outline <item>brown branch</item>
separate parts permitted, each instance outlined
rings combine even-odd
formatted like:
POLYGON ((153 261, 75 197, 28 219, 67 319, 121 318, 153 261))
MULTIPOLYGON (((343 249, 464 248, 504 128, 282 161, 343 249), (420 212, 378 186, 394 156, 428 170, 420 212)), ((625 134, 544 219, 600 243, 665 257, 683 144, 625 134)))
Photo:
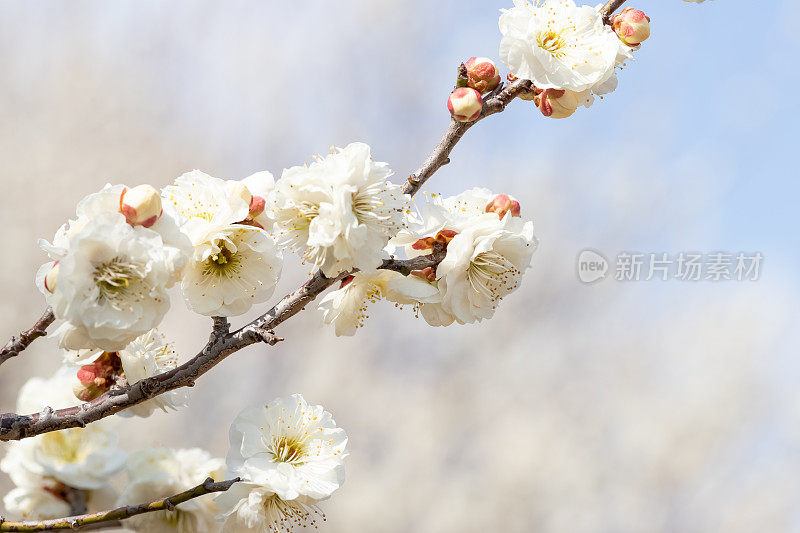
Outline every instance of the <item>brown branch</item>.
MULTIPOLYGON (((9 413, 0 415, 0 441, 17 440, 49 432, 75 427, 84 427, 88 424, 112 415, 174 389, 194 385, 196 380, 230 355, 252 344, 265 342, 271 345, 281 341, 272 330, 302 310, 320 294, 352 272, 344 272, 334 278, 328 278, 318 271, 305 284, 285 297, 266 313, 234 332, 229 332, 227 320, 216 316, 209 341, 195 357, 175 369, 108 392, 93 400, 75 407, 57 410, 47 407, 39 413, 24 415, 9 413)), ((467 130, 484 118, 503 111, 515 97, 531 90, 531 81, 517 79, 504 88, 502 84, 484 98, 483 112, 476 121, 469 123, 452 122, 439 143, 425 162, 406 182, 403 191, 413 196, 425 182, 440 168, 449 162, 449 155, 467 130)), ((401 272, 434 267, 443 259, 444 253, 434 253, 409 260, 387 259, 381 267, 401 272)))
MULTIPOLYGON (((108 392, 89 402, 73 407, 57 410, 47 407, 39 413, 24 415, 9 413, 0 415, 0 441, 17 440, 49 432, 75 427, 84 427, 90 423, 112 415, 164 393, 182 387, 193 386, 196 380, 231 354, 255 343, 264 342, 273 345, 282 340, 273 334, 274 328, 300 311, 326 289, 350 273, 346 272, 335 278, 327 278, 318 272, 298 290, 286 296, 268 312, 235 332, 228 333, 226 320, 218 317, 213 318, 215 326, 208 342, 201 352, 184 364, 172 370, 108 392)), ((388 259, 384 261, 386 268, 399 271, 403 269, 414 270, 437 265, 443 258, 443 254, 432 254, 408 260, 388 259)))
POLYGON ((20 333, 19 338, 12 337, 0 351, 0 364, 18 355, 24 350, 36 339, 46 335, 46 329, 51 325, 55 318, 52 310, 49 306, 44 313, 34 325, 29 329, 20 333))
POLYGON ((505 87, 501 85, 484 98, 483 110, 479 118, 472 122, 462 122, 452 121, 441 141, 419 169, 409 177, 402 192, 413 196, 425 182, 439 169, 450 162, 449 156, 453 149, 467 131, 484 118, 503 111, 508 104, 518 95, 529 90, 533 84, 528 80, 518 79, 505 87))
POLYGON ((612 24, 612 17, 615 11, 621 7, 625 2, 627 0, 609 0, 601 9, 601 11, 604 15, 603 19, 606 24, 612 24))
POLYGON ((191 489, 169 497, 159 499, 139 505, 119 507, 111 510, 56 519, 40 521, 24 521, 20 522, 0 520, 0 532, 26 532, 73 529, 84 530, 93 530, 120 525, 119 521, 138 515, 147 513, 174 509, 177 505, 198 497, 213 493, 228 491, 232 485, 241 480, 239 478, 218 482, 214 482, 213 478, 209 478, 201 484, 191 489))

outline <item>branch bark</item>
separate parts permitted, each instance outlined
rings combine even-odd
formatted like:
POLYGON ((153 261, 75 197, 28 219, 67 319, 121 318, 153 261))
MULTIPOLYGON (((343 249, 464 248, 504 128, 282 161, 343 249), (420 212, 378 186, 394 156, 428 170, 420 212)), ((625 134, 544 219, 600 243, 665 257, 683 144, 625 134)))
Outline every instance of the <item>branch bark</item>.
POLYGON ((82 530, 93 530, 100 529, 104 526, 119 526, 119 521, 138 515, 147 513, 174 509, 177 505, 198 497, 213 493, 228 491, 232 485, 241 480, 239 478, 218 482, 214 482, 213 478, 209 478, 201 484, 191 489, 172 496, 133 506, 123 506, 111 510, 44 521, 0 521, 0 532, 26 532, 75 529, 82 530))
POLYGON ((487 117, 503 111, 510 102, 517 96, 531 89, 532 83, 528 80, 518 79, 504 87, 502 84, 484 98, 484 103, 482 112, 478 119, 472 122, 458 122, 453 120, 439 143, 419 169, 410 175, 404 187, 403 192, 413 196, 426 181, 439 169, 450 162, 449 156, 453 149, 467 131, 476 124, 487 117))
MULTIPOLYGON (((81 427, 153 398, 168 391, 187 386, 193 386, 196 380, 230 355, 252 344, 263 342, 273 345, 281 340, 272 332, 276 327, 302 310, 320 294, 352 272, 344 272, 334 278, 328 278, 318 271, 305 284, 285 297, 266 313, 234 332, 229 332, 227 319, 215 317, 210 339, 201 352, 184 364, 172 370, 108 392, 89 402, 74 407, 56 410, 48 406, 39 413, 24 415, 9 413, 0 415, 0 441, 18 440, 49 432, 75 427, 81 427)), ((482 113, 476 121, 465 123, 452 121, 440 142, 420 168, 409 177, 403 189, 405 193, 413 196, 436 171, 449 162, 449 155, 468 129, 485 118, 504 111, 507 105, 519 95, 532 90, 532 83, 528 80, 517 79, 506 86, 500 85, 485 97, 482 113)), ((434 267, 443 259, 444 253, 433 253, 409 260, 387 259, 381 267, 398 271, 423 269, 429 266, 434 267)))
MULTIPOLYGON (((49 432, 75 427, 84 427, 88 424, 114 414, 171 390, 187 386, 193 386, 196 380, 231 354, 255 343, 264 342, 273 345, 281 340, 273 334, 274 328, 300 311, 321 293, 336 282, 350 274, 346 272, 335 278, 327 278, 318 272, 299 289, 285 297, 268 312, 236 331, 229 333, 226 319, 214 317, 214 327, 208 342, 201 352, 188 362, 172 370, 108 392, 89 402, 73 407, 57 410, 47 407, 39 413, 24 415, 9 413, 0 415, 0 441, 18 440, 49 432)), ((415 270, 437 265, 443 258, 443 254, 430 254, 409 260, 386 259, 382 267, 398 271, 403 269, 415 270)))
POLYGON ((55 318, 52 310, 49 306, 36 323, 29 329, 20 333, 19 338, 12 337, 0 351, 0 365, 9 359, 18 355, 30 345, 33 341, 42 336, 46 336, 46 329, 51 325, 55 318))

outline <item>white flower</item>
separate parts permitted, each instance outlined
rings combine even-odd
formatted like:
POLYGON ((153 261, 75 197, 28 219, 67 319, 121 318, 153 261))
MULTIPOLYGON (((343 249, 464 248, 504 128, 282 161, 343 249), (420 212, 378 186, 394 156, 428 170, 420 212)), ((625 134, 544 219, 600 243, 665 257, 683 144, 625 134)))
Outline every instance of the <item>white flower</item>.
POLYGON ((266 406, 246 409, 234 421, 230 430, 230 449, 227 459, 228 468, 245 481, 265 486, 284 500, 292 500, 303 495, 319 500, 329 497, 344 481, 344 452, 347 441, 345 431, 337 427, 331 415, 320 406, 309 405, 300 394, 277 399, 266 406))
POLYGON ((620 41, 611 28, 604 24, 598 10, 589 6, 576 6, 573 0, 545 0, 532 3, 524 0, 514 0, 515 7, 503 11, 498 24, 503 35, 500 46, 500 57, 515 77, 532 80, 538 89, 567 89, 578 92, 590 89, 606 81, 613 75, 620 41))
MULTIPOLYGON (((500 300, 518 287, 523 273, 529 266, 536 243, 533 234, 533 224, 508 215, 501 220, 495 213, 486 213, 475 218, 470 225, 462 229, 448 244, 446 256, 438 266, 436 272, 438 287, 442 297, 442 306, 458 323, 472 323, 492 316, 500 300)), ((432 317, 425 315, 423 307, 423 315, 427 319, 432 317)))
POLYGON ((245 220, 249 212, 249 204, 238 195, 230 194, 230 189, 224 180, 210 176, 198 170, 194 170, 179 177, 172 186, 165 187, 162 191, 164 202, 164 211, 171 214, 179 222, 181 229, 189 238, 193 245, 206 241, 210 235, 220 228, 245 220))
POLYGON ((254 195, 269 194, 272 186, 272 176, 266 172, 257 173, 241 181, 225 181, 194 171, 177 178, 175 185, 163 189, 167 207, 181 220, 181 229, 190 236, 194 250, 191 260, 184 271, 181 287, 186 302, 190 309, 200 314, 210 316, 234 316, 243 314, 255 304, 264 302, 272 295, 281 273, 283 257, 271 237, 261 226, 271 227, 270 216, 263 211, 252 218, 249 207, 254 195))
POLYGON ((491 317, 501 299, 518 287, 523 272, 528 268, 537 243, 533 235, 533 223, 507 213, 501 219, 496 212, 485 212, 495 196, 488 189, 476 188, 446 199, 435 195, 431 201, 421 207, 417 215, 410 217, 409 228, 394 239, 392 245, 405 247, 407 255, 414 256, 430 253, 424 242, 443 232, 447 234, 446 256, 436 269, 431 285, 437 288, 440 300, 419 301, 420 312, 428 323, 435 326, 449 325, 455 322, 470 323, 491 317))
POLYGON ((92 424, 84 428, 73 428, 47 433, 12 443, 12 447, 19 447, 20 466, 32 474, 52 478, 72 487, 89 490, 104 488, 110 477, 118 472, 124 465, 126 454, 117 447, 117 437, 103 425, 92 424))
MULTIPOLYGON (((126 454, 118 448, 116 435, 108 429, 109 422, 100 421, 83 428, 73 428, 47 433, 10 443, 8 453, 0 464, 0 469, 9 474, 17 486, 30 486, 38 483, 37 478, 51 478, 71 487, 89 490, 105 488, 109 478, 124 466, 126 454)), ((63 368, 49 379, 33 378, 23 386, 18 397, 17 408, 19 412, 37 412, 47 407, 68 407, 80 403, 72 394, 72 376, 68 369, 63 368)))
MULTIPOLYGON (((181 232, 176 218, 169 213, 162 213, 153 225, 146 228, 137 225, 135 230, 144 233, 151 231, 160 235, 164 244, 164 252, 167 256, 167 261, 171 264, 172 282, 178 281, 183 267, 191 252, 192 248, 188 237, 181 232)), ((125 221, 125 217, 120 211, 120 202, 124 192, 131 188, 125 185, 113 185, 107 184, 101 191, 87 196, 78 203, 76 210, 78 221, 85 221, 93 218, 102 213, 112 213, 118 216, 120 221, 125 221)))
POLYGON ((230 432, 231 447, 227 459, 228 469, 242 478, 242 482, 234 484, 229 491, 215 498, 224 519, 223 533, 243 533, 249 531, 273 532, 291 530, 293 526, 316 525, 315 516, 325 517, 317 507, 317 502, 328 498, 344 481, 344 452, 347 441, 346 433, 336 426, 332 416, 321 407, 308 405, 301 395, 297 394, 284 398, 279 398, 264 407, 246 409, 233 422, 230 432))
MULTIPOLYGON (((210 477, 217 481, 223 480, 225 471, 225 463, 223 459, 212 458, 207 451, 196 449, 152 449, 140 451, 131 455, 127 465, 129 483, 119 498, 118 505, 127 505, 138 504, 182 492, 200 484, 210 477)), ((161 511, 139 515, 126 520, 126 525, 135 531, 151 533, 209 533, 219 531, 220 527, 215 518, 218 509, 211 495, 205 495, 180 504, 172 511, 161 511)))
MULTIPOLYGON (((134 384, 144 379, 172 370, 178 366, 177 357, 170 344, 166 343, 162 335, 154 329, 133 340, 125 349, 118 352, 125 377, 129 384, 134 384)), ((130 415, 142 417, 147 417, 157 410, 167 411, 185 406, 188 398, 187 392, 183 388, 166 392, 152 399, 129 408, 121 412, 121 416, 130 415)))
POLYGON ((70 515, 70 506, 65 499, 60 498, 50 487, 34 487, 17 487, 8 492, 3 498, 3 503, 7 513, 22 520, 42 520, 53 519, 70 515))
POLYGON ((87 220, 79 231, 70 237, 66 254, 59 261, 58 283, 53 293, 45 292, 56 317, 65 321, 58 331, 61 347, 72 350, 101 348, 110 351, 121 349, 136 337, 158 325, 169 307, 169 299, 166 290, 174 282, 176 263, 175 248, 165 245, 159 234, 146 228, 130 226, 115 213, 100 213, 87 220))
POLYGON ((419 302, 439 302, 439 293, 435 286, 413 275, 405 276, 397 271, 379 270, 375 275, 358 272, 344 280, 342 288, 329 293, 321 300, 319 307, 323 312, 324 324, 334 324, 336 336, 349 336, 354 335, 358 327, 363 326, 368 304, 383 298, 399 304, 413 304, 419 302))
POLYGON ((187 304, 194 312, 209 316, 234 316, 243 314, 255 304, 265 302, 273 293, 281 274, 283 257, 271 237, 263 230, 249 225, 235 224, 220 228, 207 240, 197 245, 193 259, 185 269, 181 287, 187 304))
POLYGON ((386 181, 392 173, 387 164, 372 161, 370 147, 362 143, 354 143, 306 166, 286 169, 276 184, 273 199, 273 209, 280 242, 303 252, 304 259, 318 266, 326 276, 332 277, 343 271, 355 268, 371 272, 380 265, 384 248, 391 237, 395 235, 402 225, 404 212, 407 208, 408 196, 401 193, 401 187, 386 181))
POLYGON ((325 515, 320 510, 313 499, 303 496, 290 500, 284 500, 268 489, 253 483, 240 482, 235 484, 227 491, 216 497, 215 501, 223 513, 220 517, 224 519, 222 533, 247 533, 254 532, 266 533, 291 532, 296 527, 317 527, 317 517, 325 519, 325 515))

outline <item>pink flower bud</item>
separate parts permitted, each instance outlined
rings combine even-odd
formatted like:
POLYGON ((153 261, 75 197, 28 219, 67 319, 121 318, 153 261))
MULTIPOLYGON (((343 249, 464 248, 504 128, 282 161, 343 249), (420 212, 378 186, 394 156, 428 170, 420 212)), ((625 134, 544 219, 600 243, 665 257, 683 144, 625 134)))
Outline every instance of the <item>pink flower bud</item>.
POLYGON ((634 8, 628 7, 614 17, 612 27, 622 41, 626 44, 632 46, 638 45, 650 37, 650 18, 643 12, 634 8))
POLYGON ((467 87, 459 87, 454 90, 448 99, 447 106, 453 118, 459 122, 472 122, 479 118, 482 108, 482 98, 480 94, 477 90, 467 87))
POLYGON ((501 220, 508 213, 510 213, 512 217, 520 217, 521 208, 519 202, 514 198, 504 194, 499 194, 493 198, 491 202, 487 205, 485 210, 488 214, 490 212, 497 213, 501 220))
POLYGON ((59 263, 57 260, 45 276, 44 283, 45 289, 51 293, 53 293, 56 288, 59 270, 59 263))
POLYGON ((483 94, 490 92, 498 86, 501 80, 500 75, 495 63, 490 59, 483 57, 477 58, 472 56, 465 64, 468 75, 468 86, 483 94))
POLYGON ((566 90, 546 89, 535 96, 534 101, 544 116, 551 118, 560 119, 569 117, 576 111, 579 105, 578 94, 572 91, 566 90))
POLYGON ((98 397, 109 390, 111 387, 122 374, 121 361, 116 352, 103 352, 93 363, 81 366, 76 373, 77 380, 73 384, 73 392, 77 398, 83 401, 90 401, 98 397))
POLYGON ((256 217, 263 213, 266 203, 265 199, 259 196, 252 196, 251 198, 249 210, 249 215, 252 219, 256 217))
POLYGON ((161 198, 157 190, 151 186, 146 184, 124 190, 120 198, 120 212, 125 216, 128 223, 133 226, 140 225, 147 228, 151 227, 158 219, 161 216, 162 210, 161 198))

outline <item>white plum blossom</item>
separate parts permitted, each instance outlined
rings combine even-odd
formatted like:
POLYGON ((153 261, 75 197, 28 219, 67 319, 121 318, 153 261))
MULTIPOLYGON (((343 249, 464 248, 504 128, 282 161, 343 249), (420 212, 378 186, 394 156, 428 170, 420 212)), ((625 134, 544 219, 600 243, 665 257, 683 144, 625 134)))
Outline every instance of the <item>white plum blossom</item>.
MULTIPOLYGON (((217 481, 224 479, 225 463, 223 459, 214 458, 206 451, 199 449, 168 449, 159 448, 139 451, 132 454, 127 463, 129 482, 119 498, 118 505, 135 505, 155 499, 170 496, 184 491, 203 483, 209 477, 217 481)), ((139 515, 126 521, 126 527, 136 531, 150 533, 212 533, 220 530, 220 524, 215 520, 218 510, 212 495, 205 495, 177 505, 174 510, 167 510, 139 515)))
POLYGON ((531 80, 539 89, 563 89, 579 92, 591 89, 613 77, 621 42, 611 28, 604 24, 598 9, 588 6, 576 6, 573 0, 545 0, 533 2, 522 0, 514 0, 515 7, 503 11, 498 24, 503 35, 500 46, 500 57, 515 77, 531 80))
POLYGON ((519 211, 519 203, 504 195, 494 195, 487 189, 475 188, 452 197, 435 196, 420 208, 418 213, 409 218, 408 229, 402 232, 392 241, 392 245, 404 247, 407 255, 413 257, 432 252, 428 242, 438 240, 446 245, 446 256, 431 275, 429 282, 439 292, 439 300, 419 301, 420 312, 428 323, 435 326, 445 326, 457 322, 462 324, 475 322, 492 316, 500 300, 518 287, 523 273, 528 268, 537 243, 533 233, 533 224, 507 210, 512 205, 519 211), (505 202, 507 209, 497 212, 499 204, 505 202))
MULTIPOLYGON (((188 237, 181 232, 176 217, 163 211, 154 223, 146 228, 141 226, 136 226, 136 230, 143 233, 151 231, 160 235, 164 244, 164 252, 171 263, 172 281, 176 283, 180 278, 181 271, 189 256, 192 248, 188 237)), ((112 213, 117 216, 120 221, 126 221, 125 215, 121 213, 121 201, 126 191, 132 189, 125 185, 113 185, 107 184, 101 191, 89 195, 80 201, 76 207, 77 221, 86 221, 102 213, 112 213)))
POLYGON ((181 287, 188 306, 197 313, 208 316, 235 316, 243 314, 255 304, 265 302, 273 293, 281 274, 283 258, 274 241, 264 230, 249 225, 235 224, 218 229, 210 240, 197 246, 193 261, 186 267, 181 287))
POLYGON ((288 245, 302 253, 304 260, 319 267, 326 276, 333 277, 343 271, 355 268, 365 271, 373 271, 380 265, 384 247, 402 226, 409 197, 402 193, 400 186, 386 181, 393 173, 386 163, 373 162, 368 144, 353 143, 305 166, 286 169, 276 184, 272 202, 279 242, 288 245))
MULTIPOLYGON (((135 339, 122 350, 118 354, 125 377, 129 384, 134 384, 143 379, 169 371, 177 367, 178 363, 177 357, 170 344, 166 343, 163 336, 156 330, 152 330, 135 339)), ((128 408, 119 414, 123 416, 130 415, 142 417, 147 417, 157 410, 166 412, 170 409, 177 409, 186 405, 188 400, 188 392, 184 389, 176 389, 162 394, 152 399, 128 408)))
POLYGON ((363 323, 366 317, 367 305, 383 298, 398 304, 434 303, 440 300, 439 293, 436 287, 414 275, 405 276, 398 272, 387 270, 380 270, 374 274, 358 272, 344 280, 341 288, 325 295, 318 306, 323 312, 323 320, 325 324, 333 324, 336 336, 352 336, 363 323))
POLYGON ((235 316, 243 314, 255 304, 265 302, 272 294, 281 274, 283 258, 273 239, 263 228, 271 226, 271 220, 265 210, 266 198, 261 202, 255 201, 259 194, 271 195, 272 176, 265 172, 255 174, 241 181, 226 181, 195 171, 178 178, 174 185, 164 189, 167 208, 181 220, 181 228, 191 239, 194 249, 191 259, 184 270, 181 288, 188 307, 197 313, 208 316, 235 316), (251 204, 257 204, 261 207, 251 213, 251 204))
POLYGON ((99 213, 86 221, 80 230, 70 237, 68 251, 58 262, 58 282, 53 292, 43 291, 57 318, 65 321, 58 330, 61 347, 70 350, 100 349, 119 350, 135 338, 159 324, 170 305, 166 289, 172 285, 175 277, 176 259, 173 246, 166 246, 158 233, 142 227, 135 228, 120 220, 117 213, 99 213))
MULTIPOLYGON (((191 248, 188 238, 180 232, 174 218, 164 213, 149 218, 147 227, 129 224, 125 214, 121 212, 126 185, 109 185, 100 191, 89 195, 80 201, 76 210, 77 218, 62 225, 56 233, 52 243, 40 239, 40 245, 53 260, 40 268, 36 277, 37 285, 53 308, 56 317, 65 321, 55 333, 63 348, 82 351, 77 358, 91 356, 99 349, 120 349, 138 335, 158 324, 170 305, 164 291, 178 280, 191 248)), ((158 207, 161 200, 157 196, 150 204, 151 211, 158 207)))
POLYGON ((431 325, 448 325, 448 319, 462 323, 470 323, 492 317, 501 299, 518 288, 523 273, 529 266, 536 243, 533 233, 533 224, 511 216, 506 216, 501 220, 495 213, 486 213, 476 218, 449 242, 445 258, 437 267, 436 274, 442 309, 450 315, 443 320, 440 312, 426 313, 426 306, 422 306, 423 315, 431 325))
MULTIPOLYGON (((106 488, 110 477, 122 469, 127 455, 117 447, 118 440, 106 421, 100 421, 81 428, 73 428, 46 433, 10 443, 7 454, 0 465, 0 469, 9 474, 17 486, 29 487, 38 483, 37 479, 47 478, 71 487, 87 490, 97 490, 106 488)), ((47 407, 67 407, 80 403, 72 394, 72 377, 68 369, 62 369, 49 379, 33 378, 20 391, 17 404, 18 412, 37 412, 47 407)))
POLYGON ((45 477, 53 478, 71 487, 89 490, 101 489, 107 484, 110 477, 122 469, 127 455, 117 447, 118 443, 116 435, 102 425, 91 424, 84 428, 73 428, 46 433, 11 444, 20 448, 21 467, 30 472, 45 477))
POLYGON ((255 529, 261 531, 276 531, 295 522, 305 523, 313 521, 314 515, 319 513, 316 503, 329 497, 344 481, 344 460, 347 437, 343 429, 337 427, 331 415, 320 406, 309 405, 300 394, 279 398, 264 406, 246 409, 233 422, 230 432, 230 450, 227 457, 227 464, 230 471, 243 479, 226 494, 220 495, 216 500, 225 519, 224 532, 228 533, 255 529))

